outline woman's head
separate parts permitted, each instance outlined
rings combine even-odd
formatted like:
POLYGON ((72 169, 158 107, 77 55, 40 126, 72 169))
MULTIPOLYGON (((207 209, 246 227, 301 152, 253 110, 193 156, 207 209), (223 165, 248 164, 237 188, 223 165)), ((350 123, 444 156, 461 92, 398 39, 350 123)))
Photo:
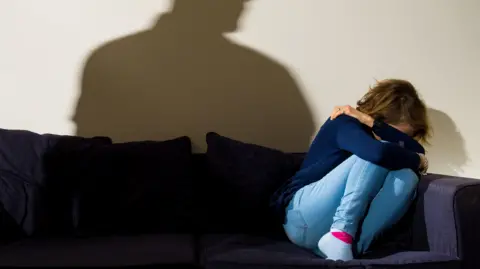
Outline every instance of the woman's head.
POLYGON ((425 104, 418 94, 414 86, 408 81, 396 79, 385 79, 387 80, 378 81, 376 85, 369 90, 357 103, 358 110, 371 116, 375 119, 381 120, 410 135, 419 141, 426 143, 431 135, 431 129, 427 114, 427 108, 425 104))

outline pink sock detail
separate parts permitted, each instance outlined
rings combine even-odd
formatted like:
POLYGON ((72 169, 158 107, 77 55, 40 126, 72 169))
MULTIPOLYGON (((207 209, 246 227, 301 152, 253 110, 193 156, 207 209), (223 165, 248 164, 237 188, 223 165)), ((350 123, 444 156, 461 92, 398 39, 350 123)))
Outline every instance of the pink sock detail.
POLYGON ((331 232, 334 237, 348 244, 352 244, 353 242, 353 237, 347 233, 345 232, 337 231, 333 231, 331 232))

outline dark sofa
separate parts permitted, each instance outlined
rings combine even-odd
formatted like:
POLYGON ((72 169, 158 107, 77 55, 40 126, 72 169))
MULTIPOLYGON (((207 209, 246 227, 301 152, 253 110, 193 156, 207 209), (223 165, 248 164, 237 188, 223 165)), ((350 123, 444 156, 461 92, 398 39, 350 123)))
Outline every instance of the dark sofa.
POLYGON ((71 267, 171 267, 212 268, 433 268, 479 268, 480 264, 476 254, 480 223, 479 208, 480 180, 438 175, 426 175, 420 182, 417 200, 402 221, 378 238, 367 254, 352 262, 339 262, 327 261, 289 243, 268 209, 269 195, 285 180, 295 173, 301 163, 303 154, 289 154, 259 146, 240 142, 212 133, 206 136, 208 147, 207 154, 191 154, 190 140, 185 137, 160 142, 148 141, 125 143, 112 143, 108 137, 83 138, 70 136, 42 135, 31 132, 0 129, 0 233, 1 237, 0 266, 71 267))

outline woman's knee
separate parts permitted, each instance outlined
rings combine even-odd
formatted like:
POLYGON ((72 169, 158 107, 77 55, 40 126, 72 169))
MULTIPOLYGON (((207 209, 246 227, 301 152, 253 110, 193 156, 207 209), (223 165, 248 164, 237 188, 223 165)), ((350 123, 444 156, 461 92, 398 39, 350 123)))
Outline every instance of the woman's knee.
POLYGON ((419 179, 417 175, 413 170, 409 169, 402 169, 400 170, 390 171, 388 175, 386 180, 386 184, 392 184, 394 188, 395 195, 409 195, 416 190, 418 185, 419 179))
POLYGON ((353 155, 349 158, 357 164, 359 164, 370 167, 371 168, 383 170, 388 171, 387 169, 381 166, 367 160, 363 159, 360 157, 356 155, 353 155))

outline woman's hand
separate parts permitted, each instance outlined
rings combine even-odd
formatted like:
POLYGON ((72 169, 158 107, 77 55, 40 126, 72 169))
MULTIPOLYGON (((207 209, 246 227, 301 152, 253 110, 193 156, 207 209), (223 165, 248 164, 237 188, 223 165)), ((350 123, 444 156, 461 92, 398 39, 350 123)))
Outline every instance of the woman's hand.
POLYGON ((362 123, 370 127, 372 127, 374 122, 374 119, 370 116, 357 110, 349 105, 344 105, 346 106, 336 106, 331 114, 330 119, 333 120, 340 115, 344 114, 357 119, 358 120, 362 123))
POLYGON ((420 174, 425 175, 426 175, 429 165, 429 164, 428 160, 424 154, 418 153, 418 154, 420 157, 420 164, 419 168, 420 174))

